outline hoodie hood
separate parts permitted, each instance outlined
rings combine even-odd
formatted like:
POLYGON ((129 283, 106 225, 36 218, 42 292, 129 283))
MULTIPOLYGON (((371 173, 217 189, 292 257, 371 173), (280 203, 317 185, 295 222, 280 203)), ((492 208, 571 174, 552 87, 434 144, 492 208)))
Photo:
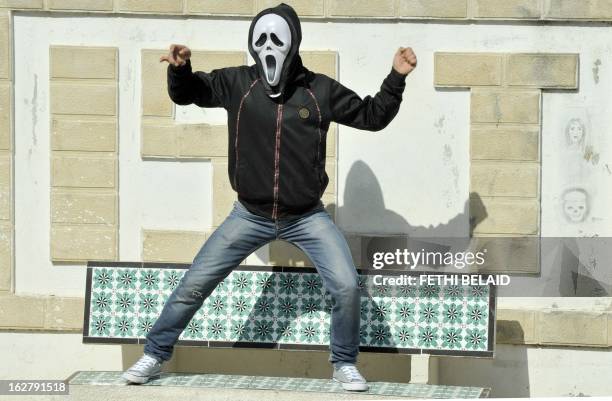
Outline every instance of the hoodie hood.
POLYGON ((303 67, 301 58, 299 54, 299 48, 302 37, 300 21, 294 9, 285 3, 282 3, 277 6, 265 9, 258 13, 253 19, 249 28, 248 43, 249 52, 255 61, 257 70, 267 94, 272 95, 283 94, 288 84, 298 78, 303 67), (252 44, 253 40, 253 34, 255 25, 260 18, 267 14, 275 14, 283 18, 288 24, 291 34, 291 45, 282 67, 279 83, 275 87, 271 87, 266 78, 266 70, 252 44))

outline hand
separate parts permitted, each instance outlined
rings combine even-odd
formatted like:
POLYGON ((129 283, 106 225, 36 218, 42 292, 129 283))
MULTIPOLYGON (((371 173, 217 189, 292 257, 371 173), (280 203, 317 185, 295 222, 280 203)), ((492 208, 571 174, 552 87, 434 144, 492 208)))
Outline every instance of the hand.
POLYGON ((394 57, 393 63, 393 67, 397 72, 401 74, 406 75, 416 68, 417 64, 417 58, 411 47, 400 47, 397 51, 394 57))
POLYGON ((187 60, 189 60, 191 56, 191 50, 187 46, 176 44, 172 44, 169 49, 169 53, 160 57, 159 62, 166 61, 173 65, 177 67, 185 64, 187 60))

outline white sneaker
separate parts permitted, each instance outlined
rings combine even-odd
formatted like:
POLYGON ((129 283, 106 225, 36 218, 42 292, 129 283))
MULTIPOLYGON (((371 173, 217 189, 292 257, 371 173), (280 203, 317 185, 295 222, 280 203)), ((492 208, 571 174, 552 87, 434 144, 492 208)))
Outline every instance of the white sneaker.
POLYGON ((135 383, 142 384, 153 378, 159 378, 161 375, 161 368, 164 361, 160 361, 151 355, 144 354, 135 364, 122 374, 122 378, 130 382, 135 383))
POLYGON ((365 379, 359 372, 354 364, 344 364, 344 363, 337 367, 334 364, 333 380, 340 382, 345 390, 354 391, 367 391, 369 387, 365 379))

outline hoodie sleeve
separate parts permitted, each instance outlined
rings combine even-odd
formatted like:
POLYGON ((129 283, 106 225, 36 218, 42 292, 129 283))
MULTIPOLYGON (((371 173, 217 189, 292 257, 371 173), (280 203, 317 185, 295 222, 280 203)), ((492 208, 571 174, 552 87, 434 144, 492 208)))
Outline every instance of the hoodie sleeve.
POLYGON ((192 72, 191 60, 187 60, 182 66, 177 67, 169 63, 167 70, 167 78, 168 94, 173 102, 180 105, 188 105, 193 103, 201 107, 221 107, 228 108, 231 88, 229 84, 233 81, 229 76, 227 68, 214 69, 209 72, 198 71, 192 72))
POLYGON ((332 121, 355 128, 372 131, 378 131, 383 129, 391 122, 398 112, 405 86, 405 80, 407 75, 401 74, 392 68, 382 83, 379 91, 373 97, 369 95, 363 98, 363 99, 352 90, 344 86, 335 80, 332 80, 330 94, 330 105, 332 121))

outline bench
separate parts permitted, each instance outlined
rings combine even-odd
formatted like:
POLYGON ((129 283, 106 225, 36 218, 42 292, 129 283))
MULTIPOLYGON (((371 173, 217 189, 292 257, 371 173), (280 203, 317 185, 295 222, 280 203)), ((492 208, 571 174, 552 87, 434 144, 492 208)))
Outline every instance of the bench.
MULTIPOLYGON (((208 347, 250 347, 280 349, 328 350, 331 300, 322 285, 320 277, 313 268, 279 267, 239 265, 208 297, 180 336, 177 345, 208 347)), ((424 272, 405 270, 378 270, 358 269, 361 291, 361 352, 492 357, 494 352, 495 314, 495 287, 490 285, 408 285, 382 286, 373 284, 375 277, 379 276, 418 276, 424 272)), ((90 261, 87 267, 83 343, 144 344, 146 335, 159 315, 172 290, 176 287, 189 264, 90 261)))

